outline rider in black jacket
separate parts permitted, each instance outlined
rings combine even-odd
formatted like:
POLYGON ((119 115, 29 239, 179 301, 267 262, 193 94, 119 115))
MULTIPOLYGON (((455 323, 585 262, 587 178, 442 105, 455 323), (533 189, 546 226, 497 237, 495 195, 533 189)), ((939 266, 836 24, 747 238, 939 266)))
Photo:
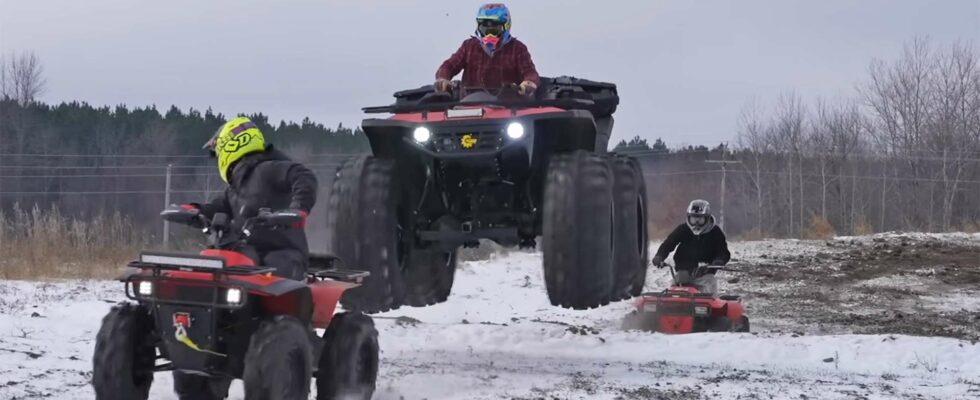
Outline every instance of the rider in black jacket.
POLYGON ((652 261, 655 266, 662 267, 666 258, 676 248, 673 258, 677 272, 675 279, 678 283, 687 283, 692 281, 697 286, 702 287, 702 291, 713 292, 718 288, 713 271, 708 271, 703 277, 693 276, 700 263, 708 263, 712 265, 722 266, 728 263, 731 257, 727 244, 726 238, 721 228, 715 225, 714 217, 710 214, 710 204, 704 200, 694 200, 688 205, 686 222, 678 226, 661 245, 652 261))
MULTIPOLYGON (((222 126, 205 147, 216 156, 221 177, 229 185, 226 189, 206 204, 184 204, 185 208, 197 208, 210 219, 217 213, 225 213, 230 217, 232 225, 240 227, 246 219, 256 216, 263 207, 276 212, 286 210, 303 215, 303 222, 287 229, 269 229, 254 227, 246 240, 247 248, 239 250, 248 255, 260 265, 277 269, 274 275, 295 280, 305 280, 309 254, 307 239, 304 231, 305 219, 315 204, 318 184, 313 172, 301 164, 290 160, 286 155, 267 144, 258 126, 247 118, 234 118, 222 126)), ((196 400, 224 398, 231 380, 211 379, 174 371, 174 388, 181 400, 196 400)))
MULTIPOLYGON (((267 208, 273 211, 288 210, 294 211, 306 217, 315 204, 317 192, 317 180, 313 172, 301 164, 291 160, 284 154, 265 143, 264 137, 255 124, 247 118, 240 117, 227 122, 205 146, 217 156, 220 176, 229 184, 225 191, 203 205, 191 205, 198 207, 204 215, 210 218, 217 213, 227 213, 233 224, 241 224, 244 220, 256 216, 261 208, 267 208)), ((309 256, 307 240, 302 223, 290 229, 267 229, 259 227, 253 228, 246 242, 249 248, 243 250, 261 265, 276 268, 275 275, 296 280, 304 280, 309 256)))

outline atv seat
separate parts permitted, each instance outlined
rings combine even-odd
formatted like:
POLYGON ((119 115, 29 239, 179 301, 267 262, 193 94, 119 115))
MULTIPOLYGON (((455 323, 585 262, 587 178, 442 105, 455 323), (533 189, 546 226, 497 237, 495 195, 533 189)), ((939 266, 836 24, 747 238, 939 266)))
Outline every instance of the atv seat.
POLYGON ((720 300, 735 301, 740 299, 740 296, 736 295, 722 295, 718 298, 722 299, 720 300))

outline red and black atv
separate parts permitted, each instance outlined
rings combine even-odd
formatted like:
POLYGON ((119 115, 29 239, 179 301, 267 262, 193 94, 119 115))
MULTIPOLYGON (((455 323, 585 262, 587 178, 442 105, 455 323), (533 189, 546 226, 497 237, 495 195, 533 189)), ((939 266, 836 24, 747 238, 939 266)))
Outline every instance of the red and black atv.
MULTIPOLYGON (((621 327, 625 330, 639 330, 672 334, 679 334, 699 332, 749 332, 749 320, 739 296, 729 295, 716 296, 709 293, 702 293, 691 283, 678 283, 674 280, 676 273, 673 265, 669 265, 673 285, 664 291, 643 293, 636 301, 634 309, 624 319, 621 327)), ((738 271, 728 267, 702 265, 697 268, 692 275, 694 279, 710 272, 725 271, 738 271)))
POLYGON ((96 339, 92 382, 98 400, 130 400, 147 399, 155 371, 179 371, 195 387, 197 399, 225 399, 232 379, 243 379, 246 399, 263 400, 307 400, 312 378, 316 377, 317 399, 368 399, 373 395, 378 368, 378 336, 371 317, 355 312, 334 313, 343 292, 359 285, 368 272, 338 269, 339 260, 330 256, 311 256, 307 283, 270 275, 275 269, 259 266, 245 252, 244 242, 253 228, 287 229, 302 218, 295 213, 262 211, 239 226, 231 224, 226 214, 217 214, 210 220, 197 211, 173 206, 160 213, 166 221, 201 227, 209 236, 209 248, 198 254, 143 252, 120 278, 131 301, 116 305, 104 318, 96 339), (318 337, 314 328, 326 329, 322 337, 318 337))
POLYGON ((373 154, 349 160, 338 169, 328 206, 328 223, 335 232, 331 250, 347 262, 372 268, 364 285, 344 295, 344 306, 373 313, 403 306, 424 306, 447 301, 453 284, 457 250, 461 247, 476 247, 483 238, 507 247, 535 248, 540 236, 547 293, 553 305, 576 309, 594 308, 641 293, 647 264, 646 191, 640 163, 627 155, 610 153, 607 148, 619 99, 615 84, 567 77, 543 78, 539 89, 531 96, 520 95, 513 85, 500 88, 468 88, 456 82, 448 93, 436 93, 431 85, 395 93, 394 105, 364 108, 367 113, 393 114, 389 117, 365 119, 362 124, 373 154))

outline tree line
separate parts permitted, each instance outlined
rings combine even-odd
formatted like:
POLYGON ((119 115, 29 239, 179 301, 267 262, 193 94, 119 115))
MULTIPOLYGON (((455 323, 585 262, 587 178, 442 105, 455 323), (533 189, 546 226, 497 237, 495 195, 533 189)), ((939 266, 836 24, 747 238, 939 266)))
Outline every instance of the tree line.
MULTIPOLYGON (((867 233, 894 230, 939 231, 980 229, 980 58, 975 47, 965 42, 939 46, 921 38, 908 43, 902 54, 890 61, 871 61, 867 77, 848 98, 808 101, 789 91, 768 105, 755 101, 747 104, 737 122, 732 142, 710 148, 704 145, 670 149, 661 138, 651 144, 639 136, 620 142, 613 150, 637 156, 644 167, 649 197, 648 212, 654 239, 683 220, 683 209, 692 198, 706 198, 719 214, 724 205, 726 232, 737 237, 801 237, 867 233), (722 165, 705 161, 731 161, 722 165)), ((171 176, 175 199, 185 195, 197 199, 220 187, 212 160, 202 156, 200 148, 226 117, 207 111, 169 109, 162 113, 155 108, 97 107, 77 102, 48 105, 34 101, 30 94, 44 92, 28 85, 7 84, 0 103, 0 210, 10 210, 16 202, 22 207, 55 205, 72 215, 92 215, 109 210, 140 217, 154 215, 160 207, 166 165, 173 165, 171 176)), ((288 144, 290 154, 311 163, 326 183, 339 156, 322 156, 327 153, 361 153, 369 150, 362 131, 341 126, 332 129, 313 122, 271 124, 262 114, 252 116, 274 144, 288 144)), ((41 75, 23 72, 35 63, 19 61, 17 74, 10 73, 9 62, 3 62, 6 78, 15 75, 33 82, 43 82, 41 75)))

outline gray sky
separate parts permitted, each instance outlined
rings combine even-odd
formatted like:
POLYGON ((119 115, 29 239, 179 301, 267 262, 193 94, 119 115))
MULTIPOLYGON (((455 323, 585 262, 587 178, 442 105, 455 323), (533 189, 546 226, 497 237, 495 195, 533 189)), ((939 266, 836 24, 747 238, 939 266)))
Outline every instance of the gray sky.
MULTIPOLYGON (((436 68, 472 31, 478 1, 443 0, 409 1, 300 1, 186 0, 154 1, 0 0, 0 52, 33 50, 42 58, 48 83, 44 101, 82 100, 97 105, 154 105, 163 110, 174 104, 181 108, 214 109, 225 114, 262 111, 274 120, 299 120, 306 116, 329 125, 357 125, 363 116, 359 107, 391 103, 393 91, 431 83, 436 68)), ((568 1, 521 0, 508 2, 514 17, 513 34, 527 44, 542 76, 570 75, 617 83, 622 97, 613 139, 636 135, 651 138, 662 137, 669 145, 712 144, 733 139, 738 110, 752 97, 768 103, 781 92, 793 90, 805 98, 852 96, 855 84, 864 80, 871 58, 894 59, 904 43, 916 36, 928 36, 939 44, 961 39, 980 45, 980 0, 919 0, 568 1)))

